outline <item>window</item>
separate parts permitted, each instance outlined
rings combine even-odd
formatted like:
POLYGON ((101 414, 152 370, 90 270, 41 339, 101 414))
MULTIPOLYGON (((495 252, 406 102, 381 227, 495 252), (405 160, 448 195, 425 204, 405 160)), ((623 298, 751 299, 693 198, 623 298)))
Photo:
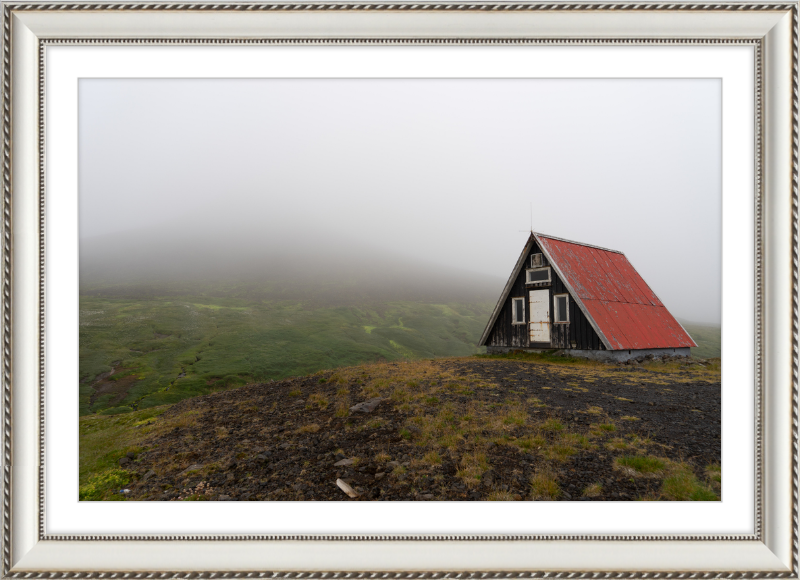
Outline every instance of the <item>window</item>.
POLYGON ((530 267, 533 268, 538 268, 544 266, 543 254, 541 253, 531 254, 531 258, 530 267))
POLYGON ((530 269, 526 270, 526 284, 539 283, 550 283, 550 268, 546 268, 530 269))
POLYGON ((569 309, 568 294, 554 295, 554 303, 555 307, 554 320, 557 323, 569 323, 569 309))
POLYGON ((517 298, 512 298, 512 324, 525 324, 525 301, 523 297, 517 298))

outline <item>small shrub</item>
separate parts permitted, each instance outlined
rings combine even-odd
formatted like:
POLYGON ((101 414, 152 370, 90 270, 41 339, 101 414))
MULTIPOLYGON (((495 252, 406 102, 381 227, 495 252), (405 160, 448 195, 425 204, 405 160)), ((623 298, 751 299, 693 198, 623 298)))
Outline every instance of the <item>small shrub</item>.
MULTIPOLYGON (((79 487, 79 501, 97 501, 111 499, 113 495, 112 492, 118 490, 131 482, 131 474, 125 470, 119 469, 111 469, 92 476, 84 485, 79 487)), ((119 495, 117 499, 124 499, 124 496, 119 495)))

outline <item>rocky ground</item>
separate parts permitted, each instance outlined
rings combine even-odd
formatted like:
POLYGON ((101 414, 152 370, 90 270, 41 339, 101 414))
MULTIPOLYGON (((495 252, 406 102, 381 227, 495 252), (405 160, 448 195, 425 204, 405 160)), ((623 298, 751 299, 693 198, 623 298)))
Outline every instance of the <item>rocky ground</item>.
POLYGON ((133 477, 126 500, 575 500, 718 499, 720 492, 720 362, 653 360, 626 365, 560 361, 533 357, 528 360, 471 357, 398 363, 378 363, 241 388, 182 401, 169 408, 165 413, 136 427, 147 433, 145 445, 119 462, 133 477))

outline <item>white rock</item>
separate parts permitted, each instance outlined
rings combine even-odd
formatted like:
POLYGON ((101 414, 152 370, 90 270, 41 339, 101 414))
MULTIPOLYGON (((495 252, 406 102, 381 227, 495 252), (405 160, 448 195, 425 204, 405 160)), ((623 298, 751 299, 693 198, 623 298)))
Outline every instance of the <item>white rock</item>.
POLYGON ((351 498, 355 498, 360 495, 349 485, 341 479, 336 479, 336 483, 339 488, 351 498))

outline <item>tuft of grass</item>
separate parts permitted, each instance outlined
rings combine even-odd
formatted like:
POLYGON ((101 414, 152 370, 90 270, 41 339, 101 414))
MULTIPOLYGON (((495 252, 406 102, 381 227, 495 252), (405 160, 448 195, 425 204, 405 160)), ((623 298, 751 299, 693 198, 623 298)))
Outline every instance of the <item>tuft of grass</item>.
POLYGON ((302 392, 299 388, 295 388, 297 389, 294 389, 289 392, 289 396, 296 397, 296 396, 300 396, 302 393, 302 392))
POLYGON ((313 423, 300 427, 298 430, 299 433, 315 433, 319 431, 320 427, 317 423, 313 423))
POLYGON ((557 419, 552 418, 547 420, 541 425, 541 429, 545 431, 554 432, 559 432, 564 429, 564 425, 557 419))
POLYGON ((606 449, 610 449, 612 451, 631 451, 637 449, 631 442, 626 440, 619 437, 616 437, 610 441, 606 445, 606 449))
POLYGON ((504 425, 523 426, 526 422, 528 417, 526 412, 518 406, 511 406, 503 413, 502 422, 504 425))
POLYGON ((533 500, 546 501, 550 501, 558 499, 562 493, 556 479, 555 474, 551 471, 547 469, 543 469, 536 473, 531 479, 530 484, 531 496, 533 500))
POLYGON ((325 409, 330 405, 329 401, 325 395, 321 393, 312 393, 308 399, 308 403, 312 405, 317 405, 321 409, 325 409))
POLYGON ((583 494, 584 497, 591 497, 589 498, 598 497, 602 492, 602 487, 600 483, 591 484, 591 485, 584 489, 583 494))
POLYGON ((488 501, 514 501, 514 497, 510 492, 506 491, 492 491, 488 497, 488 501))
POLYGON ((610 423, 605 423, 607 424, 602 424, 598 425, 598 428, 603 431, 612 432, 616 430, 616 426, 614 424, 610 423))
POLYGON ((627 416, 627 415, 621 417, 621 420, 630 421, 637 421, 641 420, 640 418, 633 416, 627 416))
POLYGON ((707 485, 700 482, 687 464, 676 464, 672 466, 671 473, 662 481, 661 494, 664 499, 675 501, 719 501, 719 496, 707 485))
POLYGON ((721 466, 718 464, 710 464, 706 466, 706 475, 711 482, 719 484, 721 483, 721 466))
POLYGON ((622 456, 615 459, 615 465, 629 468, 640 474, 653 474, 662 473, 668 467, 669 463, 667 460, 652 456, 622 456))
POLYGON ((543 454, 546 459, 556 462, 563 462, 573 455, 577 454, 577 450, 572 446, 561 444, 554 444, 543 449, 543 454))
POLYGON ((347 417, 349 414, 349 409, 346 403, 340 401, 337 403, 335 412, 334 413, 335 417, 340 418, 347 417))
POLYGON ((589 449, 594 447, 586 436, 578 433, 566 433, 562 435, 561 440, 562 444, 578 449, 589 449))
POLYGON ((423 458, 423 461, 431 465, 439 465, 442 463, 442 459, 437 451, 433 450, 425 454, 423 458))
POLYGON ((451 450, 453 450, 457 448, 461 438, 458 434, 454 433, 448 433, 438 438, 438 446, 451 450))
POLYGON ((546 445, 546 440, 539 435, 529 435, 524 437, 518 438, 514 443, 517 447, 524 451, 530 451, 546 445))
POLYGON ((461 478, 467 486, 472 487, 479 485, 481 476, 490 468, 489 463, 485 453, 481 451, 474 451, 474 452, 463 455, 460 461, 461 468, 456 473, 457 477, 461 478))
POLYGON ((374 456, 374 461, 378 463, 384 463, 390 460, 390 457, 388 453, 381 451, 383 452, 380 452, 374 456))
POLYGON ((402 403, 408 402, 411 398, 410 392, 404 387, 400 386, 396 386, 390 395, 390 399, 395 402, 402 403))

